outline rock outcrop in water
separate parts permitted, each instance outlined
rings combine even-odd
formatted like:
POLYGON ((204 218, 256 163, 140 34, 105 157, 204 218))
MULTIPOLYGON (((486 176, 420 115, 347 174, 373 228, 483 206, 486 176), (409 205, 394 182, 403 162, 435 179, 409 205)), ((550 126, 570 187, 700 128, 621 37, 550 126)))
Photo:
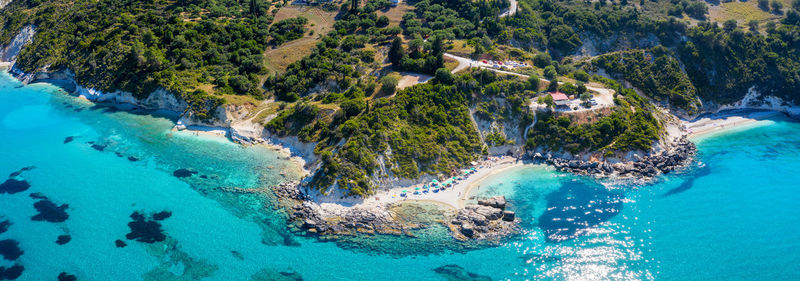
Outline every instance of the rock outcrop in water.
POLYGON ((448 226, 453 230, 453 236, 460 240, 475 239, 483 239, 496 240, 507 236, 516 231, 517 227, 515 213, 509 210, 505 210, 507 203, 504 196, 498 196, 483 200, 479 200, 478 205, 468 205, 459 211, 455 218, 451 220, 448 226))
POLYGON ((283 207, 287 209, 289 220, 293 222, 295 230, 301 231, 324 238, 337 235, 352 235, 360 233, 372 234, 411 235, 408 231, 421 227, 412 223, 401 223, 394 220, 391 212, 383 208, 376 209, 356 208, 343 208, 339 210, 324 210, 317 204, 311 201, 298 187, 299 182, 288 182, 272 187, 272 190, 282 203, 283 207))
MULTIPOLYGON (((398 203, 366 208, 348 207, 332 210, 323 208, 318 204, 312 201, 298 188, 299 184, 295 182, 289 182, 272 187, 272 191, 287 211, 290 221, 294 222, 294 229, 325 239, 341 235, 372 234, 381 234, 414 236, 413 230, 424 228, 427 224, 416 221, 405 219, 393 209, 398 203)), ((456 215, 450 215, 440 214, 437 224, 441 223, 453 230, 453 236, 463 241, 473 239, 497 241, 517 231, 517 221, 513 211, 505 210, 507 203, 504 197, 500 196, 481 201, 478 205, 471 205, 458 211, 456 215), (463 235, 464 231, 471 234, 463 235)), ((239 192, 251 192, 248 190, 239 190, 239 192)))

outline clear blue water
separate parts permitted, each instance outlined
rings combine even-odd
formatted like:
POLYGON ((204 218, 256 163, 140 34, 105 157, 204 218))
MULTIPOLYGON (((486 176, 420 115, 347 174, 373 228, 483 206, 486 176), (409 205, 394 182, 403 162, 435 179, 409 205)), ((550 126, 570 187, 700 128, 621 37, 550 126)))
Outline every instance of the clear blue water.
POLYGON ((53 280, 61 272, 73 274, 80 280, 294 280, 298 275, 307 280, 453 280, 483 276, 491 279, 598 280, 796 280, 800 278, 800 212, 797 208, 800 173, 800 124, 781 119, 761 122, 760 126, 708 136, 698 140, 701 164, 649 186, 619 186, 559 173, 546 166, 525 166, 488 179, 475 196, 506 195, 522 220, 523 233, 496 247, 460 251, 442 228, 425 231, 420 238, 374 237, 352 239, 346 243, 321 242, 291 234, 268 199, 252 194, 229 194, 216 188, 222 186, 255 188, 295 178, 299 172, 278 153, 263 147, 241 147, 223 140, 170 131, 172 120, 166 115, 118 112, 81 102, 48 85, 33 85, 17 88, 19 84, 3 73, 0 79, 0 183, 22 167, 36 166, 12 178, 30 183, 30 189, 16 193, 0 193, 0 222, 11 221, 7 231, 0 234, 0 241, 14 239, 24 253, 14 261, 0 258, 0 268, 19 264, 26 268, 18 280, 53 280), (147 215, 166 210, 173 214, 160 222, 167 239, 152 244, 126 239, 131 214, 137 210, 147 215), (32 193, 40 193, 57 205, 67 204, 68 219, 62 222, 35 221, 30 218, 38 213, 32 193), (175 178, 173 171, 183 168, 199 172, 188 178, 175 178), (55 243, 58 235, 70 234, 72 240, 62 246, 55 243), (118 239, 128 244, 122 249, 114 244, 118 239), (434 270, 449 264, 448 270, 434 270))

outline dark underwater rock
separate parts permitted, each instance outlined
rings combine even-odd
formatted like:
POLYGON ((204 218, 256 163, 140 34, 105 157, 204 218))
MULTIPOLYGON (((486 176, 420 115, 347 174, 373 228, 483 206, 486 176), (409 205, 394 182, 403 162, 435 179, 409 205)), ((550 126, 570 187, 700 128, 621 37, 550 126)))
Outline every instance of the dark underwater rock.
POLYGON ((441 276, 446 280, 457 281, 467 280, 478 281, 488 281, 493 280, 488 276, 480 275, 470 272, 466 271, 463 267, 457 265, 451 264, 436 268, 433 271, 441 276))
POLYGON ((191 176, 198 173, 198 172, 187 169, 180 168, 182 169, 178 169, 173 172, 173 176, 180 178, 190 177, 191 176))
POLYGON ((2 255, 4 259, 11 261, 15 260, 24 253, 19 247, 19 242, 15 240, 11 239, 7 239, 3 240, 0 240, 0 255, 2 255))
POLYGON ((101 152, 105 150, 106 146, 107 145, 93 144, 92 143, 91 147, 96 150, 101 152))
POLYGON ((118 240, 115 241, 115 244, 117 248, 123 248, 127 246, 127 245, 128 244, 123 241, 118 239, 118 240))
POLYGON ((66 144, 73 141, 74 139, 74 137, 73 136, 69 136, 65 138, 63 142, 65 144, 66 144))
POLYGON ((144 217, 144 215, 138 212, 134 212, 130 217, 134 220, 128 224, 131 232, 126 235, 127 239, 145 243, 152 243, 164 241, 166 237, 160 223, 154 220, 150 220, 144 217))
POLYGON ((25 191, 31 187, 30 183, 25 180, 19 180, 10 178, 4 182, 0 185, 0 194, 6 193, 13 194, 25 191))
POLYGON ((34 203, 34 208, 40 213, 30 218, 34 221, 44 221, 56 223, 57 222, 62 222, 68 219, 69 216, 66 211, 68 204, 63 204, 59 206, 54 203, 48 199, 43 199, 34 203))
POLYGON ((162 212, 158 212, 152 215, 154 221, 155 220, 160 221, 168 218, 171 217, 172 213, 169 211, 160 211, 162 212))
POLYGON ((59 235, 55 243, 59 245, 63 245, 71 241, 71 236, 69 235, 59 235))
POLYGON ((132 156, 127 157, 128 160, 132 162, 135 162, 139 160, 139 158, 132 156))
POLYGON ((7 231, 11 224, 12 223, 8 220, 3 220, 5 221, 0 221, 0 234, 1 234, 7 231))
POLYGON ((33 199, 47 199, 47 197, 43 194, 39 192, 36 192, 29 194, 29 197, 33 199))
POLYGON ((76 275, 68 274, 66 272, 62 272, 58 275, 57 280, 60 281, 76 281, 77 279, 76 275))
POLYGON ((118 157, 124 157, 124 155, 120 152, 115 152, 115 155, 118 157))
POLYGON ((279 274, 285 279, 283 280, 301 281, 303 280, 302 276, 298 273, 294 271, 287 272, 285 271, 280 271, 279 274))
POLYGON ((26 166, 28 167, 24 167, 17 171, 13 172, 9 175, 9 178, 11 178, 19 176, 22 172, 29 171, 36 168, 36 166, 26 166))
POLYGON ((24 266, 23 266, 19 264, 16 264, 8 268, 2 267, 0 267, 0 280, 15 280, 20 277, 23 272, 24 272, 24 266))

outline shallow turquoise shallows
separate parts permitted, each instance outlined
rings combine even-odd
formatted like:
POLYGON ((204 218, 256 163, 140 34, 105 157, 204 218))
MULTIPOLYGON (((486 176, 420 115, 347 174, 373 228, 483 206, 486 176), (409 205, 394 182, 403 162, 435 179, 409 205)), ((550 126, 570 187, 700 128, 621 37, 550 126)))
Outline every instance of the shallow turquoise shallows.
POLYGON ((0 251, 10 257, 0 259, 1 267, 24 266, 24 270, 17 280, 55 280, 60 273, 75 275, 79 280, 346 280, 538 280, 799 280, 800 272, 800 124, 782 119, 762 121, 752 127, 698 138, 699 161, 685 171, 662 178, 658 183, 646 186, 628 186, 599 182, 553 171, 549 166, 534 165, 515 169, 489 179, 475 192, 477 196, 505 195, 522 220, 522 233, 497 247, 463 250, 439 227, 420 233, 420 238, 380 237, 352 239, 338 243, 317 241, 289 233, 282 215, 271 208, 270 200, 257 194, 227 193, 218 187, 258 188, 297 178, 300 172, 281 155, 265 147, 241 147, 224 140, 171 131, 173 121, 169 114, 119 112, 85 103, 45 84, 22 86, 5 73, 0 74, 0 183, 7 182, 0 194, 0 231, 5 220, 11 223, 0 236, 0 251), (158 221, 165 234, 164 241, 150 244, 126 238, 134 211, 153 222, 160 211, 172 212, 170 217, 158 221), (197 172, 181 179, 172 174, 178 169, 197 172), (62 245, 55 243, 63 234, 72 238, 62 245), (17 258, 11 249, 15 241, 22 254, 17 258), (68 218, 58 217, 63 203, 68 218), (118 248, 117 239, 126 245, 118 248))

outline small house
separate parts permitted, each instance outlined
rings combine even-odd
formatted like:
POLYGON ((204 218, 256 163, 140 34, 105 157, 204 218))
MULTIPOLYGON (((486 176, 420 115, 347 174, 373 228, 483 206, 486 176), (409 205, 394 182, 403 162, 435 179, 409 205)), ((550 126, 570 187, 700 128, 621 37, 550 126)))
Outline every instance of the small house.
POLYGON ((570 100, 569 99, 566 94, 557 91, 555 92, 548 93, 552 98, 554 102, 557 106, 563 106, 568 105, 570 100))

